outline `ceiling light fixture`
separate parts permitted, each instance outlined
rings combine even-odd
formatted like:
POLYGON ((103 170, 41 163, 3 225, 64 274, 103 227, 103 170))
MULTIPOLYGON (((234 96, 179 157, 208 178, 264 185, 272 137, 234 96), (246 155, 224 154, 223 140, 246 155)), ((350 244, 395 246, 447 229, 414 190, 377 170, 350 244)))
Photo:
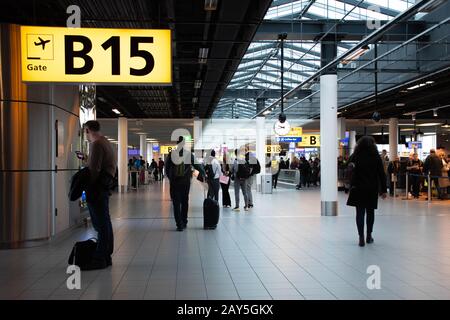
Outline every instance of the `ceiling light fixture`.
POLYGON ((437 109, 434 109, 433 112, 433 116, 436 117, 438 116, 438 112, 437 109))
POLYGON ((448 120, 446 120, 444 124, 441 125, 442 128, 450 128, 450 123, 449 125, 448 120))
POLYGON ((407 88, 407 90, 414 90, 418 88, 433 84, 436 82, 433 81, 425 81, 427 82, 420 83, 413 86, 407 88))
POLYGON ((422 123, 417 125, 418 127, 422 127, 437 126, 441 124, 442 123, 422 123))
POLYGON ((205 0, 204 9, 206 11, 215 11, 217 8, 218 4, 218 0, 205 0))
POLYGON ((210 48, 200 48, 199 50, 199 54, 198 59, 199 57, 199 63, 203 63, 203 64, 207 62, 208 55, 209 49, 210 48))
POLYGON ((201 87, 202 81, 203 80, 195 80, 194 83, 194 88, 199 89, 201 87))
POLYGON ((111 110, 113 111, 113 112, 119 115, 122 113, 117 109, 115 108, 111 110))
POLYGON ((405 106, 405 103, 396 103, 396 107, 401 107, 405 106))

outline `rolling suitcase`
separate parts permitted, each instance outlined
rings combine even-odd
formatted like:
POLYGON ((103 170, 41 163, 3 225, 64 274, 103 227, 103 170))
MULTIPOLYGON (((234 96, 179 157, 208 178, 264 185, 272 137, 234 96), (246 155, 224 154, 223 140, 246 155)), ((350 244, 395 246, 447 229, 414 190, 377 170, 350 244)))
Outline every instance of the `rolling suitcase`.
POLYGON ((203 211, 204 225, 204 229, 216 229, 219 219, 219 203, 215 200, 208 197, 206 197, 203 203, 203 211))

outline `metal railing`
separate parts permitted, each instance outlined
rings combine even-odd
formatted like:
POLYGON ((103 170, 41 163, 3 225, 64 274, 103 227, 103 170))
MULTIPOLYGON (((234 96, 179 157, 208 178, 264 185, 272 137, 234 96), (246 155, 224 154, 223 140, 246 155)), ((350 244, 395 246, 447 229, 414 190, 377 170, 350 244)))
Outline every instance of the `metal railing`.
MULTIPOLYGON (((429 173, 427 174, 415 174, 407 172, 406 171, 406 175, 405 196, 405 200, 409 200, 410 199, 409 195, 410 191, 409 178, 410 176, 421 177, 425 178, 427 182, 427 199, 428 203, 430 203, 432 199, 432 180, 430 179, 450 179, 450 177, 448 176, 434 176, 429 173)), ((394 184, 394 196, 395 198, 396 183, 395 181, 394 184)), ((436 188, 441 188, 443 187, 437 186, 435 185, 436 188)), ((438 194, 443 195, 439 191, 438 189, 438 194)))

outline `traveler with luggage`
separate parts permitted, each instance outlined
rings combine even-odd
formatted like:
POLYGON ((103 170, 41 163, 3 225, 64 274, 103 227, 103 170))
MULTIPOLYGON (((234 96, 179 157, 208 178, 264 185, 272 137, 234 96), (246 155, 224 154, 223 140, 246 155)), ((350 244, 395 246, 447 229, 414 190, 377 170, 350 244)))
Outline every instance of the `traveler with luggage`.
POLYGON ((114 183, 114 176, 116 172, 116 163, 113 149, 110 143, 100 132, 100 124, 96 121, 92 120, 86 122, 83 126, 87 140, 90 144, 90 152, 87 161, 90 179, 89 186, 86 191, 87 203, 93 226, 98 234, 98 241, 92 259, 85 269, 86 270, 102 269, 112 265, 112 256, 114 244, 113 235, 113 230, 109 210, 109 201, 110 191, 114 183))
POLYGON ((184 138, 180 136, 177 143, 178 147, 169 154, 165 164, 165 171, 170 183, 170 193, 173 204, 175 223, 176 221, 177 231, 182 231, 187 227, 188 219, 189 194, 193 168, 199 171, 200 177, 205 178, 205 172, 202 166, 196 163, 195 163, 193 154, 188 150, 183 148, 185 144, 184 138))
POLYGON ((351 167, 351 177, 350 190, 347 205, 356 207, 356 221, 359 237, 359 246, 365 246, 364 231, 364 224, 365 216, 367 213, 367 235, 366 239, 367 243, 372 243, 373 239, 372 234, 374 222, 374 214, 377 207, 379 194, 385 200, 387 190, 385 182, 386 180, 382 161, 373 138, 368 136, 364 136, 358 142, 352 155, 349 160, 349 167, 351 167))
POLYGON ((245 162, 244 166, 248 166, 249 169, 246 169, 246 171, 249 170, 249 175, 247 179, 246 177, 245 184, 248 203, 247 204, 247 208, 253 208, 254 204, 253 205, 252 188, 253 182, 256 176, 256 174, 259 174, 261 170, 261 167, 259 162, 255 156, 251 155, 250 156, 250 152, 247 152, 245 156, 245 162))
POLYGON ((158 166, 155 160, 153 158, 152 161, 150 165, 151 171, 154 177, 154 180, 157 181, 158 181, 158 166))
POLYGON ((233 164, 231 171, 231 178, 234 182, 235 200, 235 206, 232 211, 240 211, 239 207, 240 203, 239 195, 241 189, 244 199, 244 210, 248 212, 248 206, 247 208, 248 201, 247 197, 245 181, 249 177, 249 173, 244 166, 245 160, 238 158, 238 151, 236 148, 235 153, 236 157, 233 164))

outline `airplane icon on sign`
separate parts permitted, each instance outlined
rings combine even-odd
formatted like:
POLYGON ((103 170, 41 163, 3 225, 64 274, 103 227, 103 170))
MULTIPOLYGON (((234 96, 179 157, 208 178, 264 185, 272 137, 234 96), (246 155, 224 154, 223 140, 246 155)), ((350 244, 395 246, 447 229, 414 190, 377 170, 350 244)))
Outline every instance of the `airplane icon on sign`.
POLYGON ((38 37, 40 41, 41 42, 34 42, 34 45, 37 46, 42 45, 42 49, 45 50, 45 44, 50 42, 50 40, 45 40, 40 37, 38 37))

